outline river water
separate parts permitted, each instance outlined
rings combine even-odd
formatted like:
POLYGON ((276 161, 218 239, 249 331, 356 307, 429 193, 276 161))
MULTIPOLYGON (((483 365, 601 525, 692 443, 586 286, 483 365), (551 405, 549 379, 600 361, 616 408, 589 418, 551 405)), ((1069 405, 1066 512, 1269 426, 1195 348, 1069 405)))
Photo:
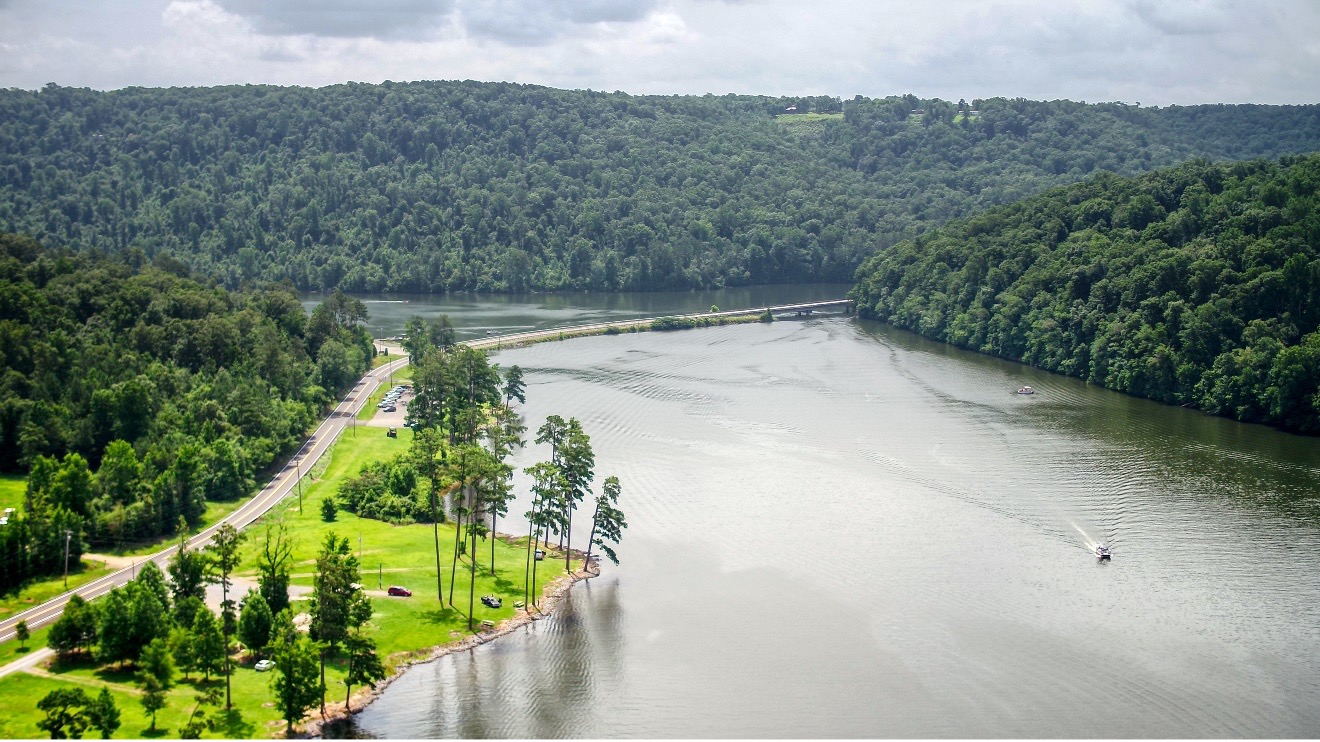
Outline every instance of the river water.
MULTIPOLYGON (((390 737, 1315 737, 1320 724, 1320 442, 1131 398, 847 317, 818 317, 777 323, 586 338, 501 352, 496 360, 528 370, 526 420, 533 429, 550 413, 578 417, 593 440, 599 477, 619 475, 629 527, 619 551, 623 564, 574 589, 555 615, 480 648, 411 669, 353 722, 354 735, 390 737), (1113 546, 1113 562, 1097 562, 1088 547, 1101 539, 1113 546), (1032 397, 1013 393, 1025 383, 1038 389, 1032 397)), ((520 456, 520 467, 547 455, 533 445, 520 456)))

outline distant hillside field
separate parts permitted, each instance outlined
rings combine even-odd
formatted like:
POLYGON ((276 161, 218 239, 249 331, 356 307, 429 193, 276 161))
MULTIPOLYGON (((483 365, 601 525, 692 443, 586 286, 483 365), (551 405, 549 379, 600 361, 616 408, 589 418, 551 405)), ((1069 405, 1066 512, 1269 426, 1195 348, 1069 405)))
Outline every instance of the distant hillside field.
POLYGON ((137 248, 174 269, 180 262, 233 288, 257 279, 288 280, 301 289, 455 291, 683 289, 737 284, 847 280, 866 256, 953 219, 1107 170, 1130 175, 1204 156, 1221 161, 1320 151, 1320 106, 1205 106, 1152 109, 1126 105, 993 99, 961 105, 909 96, 880 99, 648 96, 471 82, 342 84, 319 89, 254 86, 96 91, 48 86, 38 91, 0 90, 0 230, 30 234, 47 246, 115 252, 137 248))
POLYGON ((1320 167, 1320 155, 1228 164, 1197 162, 1133 178, 1105 174, 948 225, 872 257, 859 270, 855 295, 860 313, 929 337, 1085 379, 1120 391, 1308 434, 1320 433, 1320 167))

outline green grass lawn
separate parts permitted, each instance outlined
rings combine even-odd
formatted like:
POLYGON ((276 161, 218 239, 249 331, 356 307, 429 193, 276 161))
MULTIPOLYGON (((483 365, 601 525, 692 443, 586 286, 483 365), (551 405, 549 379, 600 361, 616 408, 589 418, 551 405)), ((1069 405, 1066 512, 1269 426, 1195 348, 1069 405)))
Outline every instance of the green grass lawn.
MULTIPOLYGON (((342 512, 329 524, 320 518, 320 502, 370 461, 393 456, 408 450, 413 431, 401 428, 397 440, 386 437, 383 430, 366 428, 341 438, 316 472, 304 482, 304 512, 299 513, 297 496, 290 497, 248 530, 239 576, 256 577, 255 560, 264 539, 264 524, 282 520, 295 539, 292 585, 311 587, 315 556, 326 535, 332 531, 347 538, 355 549, 361 542, 362 581, 375 607, 371 625, 377 645, 389 668, 441 645, 468 637, 469 561, 459 558, 459 574, 450 576, 456 529, 449 523, 439 528, 442 573, 446 598, 454 577, 454 607, 437 600, 434 535, 430 525, 393 526, 342 512), (379 595, 380 588, 401 584, 414 592, 410 599, 379 595)), ((76 662, 54 664, 41 676, 18 672, 0 680, 0 738, 44 738, 36 724, 42 716, 35 703, 53 688, 76 685, 94 694, 103 686, 110 687, 124 720, 116 738, 146 737, 149 721, 141 707, 130 669, 76 662)), ((496 572, 490 574, 491 541, 479 541, 472 621, 499 621, 515 616, 514 602, 523 600, 526 552, 524 544, 495 539, 496 572), (480 604, 480 595, 499 594, 504 606, 494 610, 480 604)), ((228 726, 207 736, 260 738, 282 733, 284 726, 272 704, 271 673, 256 673, 247 659, 235 668, 232 684, 235 712, 228 717, 228 726)), ((194 704, 194 684, 181 682, 169 695, 169 705, 158 714, 158 736, 176 737, 194 704)), ((327 700, 342 703, 344 694, 342 662, 334 661, 327 666, 327 700)), ((547 561, 536 563, 538 587, 564 574, 564 564, 552 556, 547 561)), ((0 663, 20 657, 16 641, 0 645, 0 663)), ((29 647, 45 646, 46 629, 41 629, 27 642, 29 647)), ((305 600, 294 599, 295 612, 306 608, 305 600)))
MULTIPOLYGON (((333 494, 344 480, 356 476, 365 463, 407 452, 413 431, 401 428, 397 439, 387 438, 381 429, 359 428, 357 437, 343 436, 333 449, 330 463, 317 482, 305 482, 303 513, 299 514, 297 498, 291 498, 250 529, 240 576, 256 579, 256 559, 264 538, 263 523, 282 520, 295 539, 292 585, 312 587, 314 558, 329 531, 348 538, 355 551, 360 543, 362 582, 370 594, 396 584, 414 591, 411 599, 372 595, 376 611, 372 623, 377 629, 376 639, 383 654, 418 651, 454 640, 451 632, 466 633, 471 563, 460 557, 458 575, 451 575, 455 535, 453 524, 442 524, 439 530, 443 586, 448 600, 451 580, 455 591, 454 606, 440 605, 437 594, 434 535, 430 525, 394 526, 341 511, 335 522, 327 523, 320 518, 320 503, 327 494, 333 494)), ((520 544, 494 540, 496 574, 490 572, 491 541, 479 541, 473 621, 491 620, 497 622, 515 615, 514 602, 523 600, 526 553, 525 536, 520 544), (499 609, 486 608, 478 600, 485 594, 501 595, 503 604, 499 609)), ((537 562, 537 587, 563 573, 563 561, 537 562)))
MULTIPOLYGON (((44 714, 36 708, 36 702, 52 690, 64 687, 80 687, 93 698, 104 687, 108 687, 120 712, 121 725, 114 738, 177 738, 194 707, 199 689, 212 686, 223 688, 222 680, 213 677, 208 683, 194 674, 188 682, 178 678, 175 686, 169 693, 166 707, 158 712, 155 733, 150 732, 150 718, 142 708, 132 669, 99 668, 84 664, 56 664, 45 674, 15 673, 0 680, 0 697, 6 699, 3 705, 5 713, 0 714, 0 738, 42 738, 48 736, 36 726, 44 714)), ((222 727, 207 737, 240 738, 269 737, 285 728, 279 712, 267 704, 273 696, 268 687, 272 673, 258 673, 248 667, 237 667, 232 678, 233 711, 225 716, 222 727)), ((99 733, 91 730, 83 736, 90 739, 99 737, 99 733)), ((328 672, 327 685, 333 689, 330 676, 328 672)))
POLYGON ((26 489, 26 477, 19 475, 5 474, 0 476, 0 512, 7 508, 14 508, 21 511, 26 489))
POLYGON ((827 113, 808 112, 805 113, 780 114, 775 117, 778 122, 782 124, 792 124, 834 120, 842 121, 844 117, 843 112, 827 113))
POLYGON ((25 644, 25 648, 21 648, 18 640, 13 640, 0 644, 0 666, 22 658, 32 651, 46 646, 48 632, 50 627, 46 626, 32 631, 30 637, 25 644))
POLYGON ((79 565, 71 565, 66 589, 62 575, 31 581, 17 591, 0 595, 0 619, 6 618, 55 597, 69 589, 73 589, 114 571, 116 568, 106 567, 101 561, 83 560, 79 565))

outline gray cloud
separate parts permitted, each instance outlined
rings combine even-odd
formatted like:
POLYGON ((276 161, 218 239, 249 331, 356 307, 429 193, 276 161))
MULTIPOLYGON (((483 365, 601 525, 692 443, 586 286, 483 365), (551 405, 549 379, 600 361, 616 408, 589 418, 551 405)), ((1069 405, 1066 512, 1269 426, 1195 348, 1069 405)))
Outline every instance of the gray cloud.
POLYGON ((604 22, 617 23, 629 23, 641 20, 658 6, 657 0, 461 0, 458 16, 460 24, 469 35, 477 38, 494 40, 517 46, 538 46, 550 43, 563 36, 572 33, 575 26, 604 22))
POLYGON ((0 87, 38 88, 47 82, 104 89, 136 85, 206 85, 240 83, 324 85, 351 80, 479 79, 658 94, 883 95, 908 92, 954 100, 1002 95, 1041 99, 1142 101, 1143 106, 1216 102, 1315 103, 1320 99, 1320 5, 1311 0, 1077 0, 1064 4, 1049 0, 943 0, 939 4, 865 0, 371 0, 142 0, 122 4, 81 0, 0 0, 0 87))
POLYGON ((1241 6, 1220 0, 1194 0, 1190 2, 1175 3, 1157 0, 1139 0, 1133 6, 1139 18, 1152 27, 1166 34, 1179 35, 1200 35, 1213 34, 1231 28, 1241 6))
POLYGON ((451 16, 454 0, 302 0, 215 0, 226 11, 242 16, 252 22, 256 31, 268 35, 309 35, 344 38, 373 38, 389 40, 416 40, 430 37, 451 16))

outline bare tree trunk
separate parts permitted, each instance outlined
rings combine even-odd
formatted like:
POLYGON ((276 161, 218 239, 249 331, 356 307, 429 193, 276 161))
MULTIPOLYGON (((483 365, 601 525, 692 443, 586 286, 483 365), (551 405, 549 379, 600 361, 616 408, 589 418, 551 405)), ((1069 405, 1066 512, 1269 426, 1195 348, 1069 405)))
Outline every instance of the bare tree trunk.
POLYGON ((322 717, 325 718, 325 699, 326 695, 325 674, 325 651, 323 648, 320 653, 320 668, 321 690, 321 704, 320 708, 322 717))
POLYGON ((571 502, 568 512, 567 524, 564 531, 567 535, 567 547, 565 550, 565 555, 566 571, 571 573, 571 533, 572 509, 571 502))
POLYGON ((531 594, 532 605, 536 605, 539 602, 537 588, 537 575, 536 552, 539 548, 541 541, 541 529, 537 529, 536 538, 533 543, 533 548, 532 557, 533 561, 532 568, 532 596, 531 594))
POLYGON ((584 570, 590 561, 590 559, 594 545, 594 535, 597 529, 599 513, 599 504, 598 504, 593 514, 592 528, 589 533, 588 544, 588 548, 584 562, 584 570))
POLYGON ((529 522, 529 527, 528 548, 526 560, 527 568, 525 572, 524 585, 524 609, 530 612, 531 603, 530 596, 530 588, 531 582, 534 577, 531 569, 534 564, 533 558, 533 535, 535 532, 534 520, 535 516, 534 511, 532 518, 529 522))
POLYGON ((437 581, 438 599, 443 606, 444 600, 444 596, 442 574, 439 550, 438 525, 438 521, 436 518, 435 496, 432 492, 433 537, 434 535, 435 554, 437 574, 437 581))
POLYGON ((476 560, 475 550, 476 548, 476 532, 470 525, 475 523, 475 518, 470 520, 469 533, 471 543, 470 564, 469 605, 468 617, 469 631, 473 631, 474 598, 475 588, 476 560))
POLYGON ((451 564, 451 576, 449 598, 449 605, 453 607, 453 599, 455 587, 455 578, 457 565, 459 544, 461 540, 462 518, 462 512, 460 510, 456 512, 455 524, 456 528, 455 533, 455 541, 452 561, 451 564))

